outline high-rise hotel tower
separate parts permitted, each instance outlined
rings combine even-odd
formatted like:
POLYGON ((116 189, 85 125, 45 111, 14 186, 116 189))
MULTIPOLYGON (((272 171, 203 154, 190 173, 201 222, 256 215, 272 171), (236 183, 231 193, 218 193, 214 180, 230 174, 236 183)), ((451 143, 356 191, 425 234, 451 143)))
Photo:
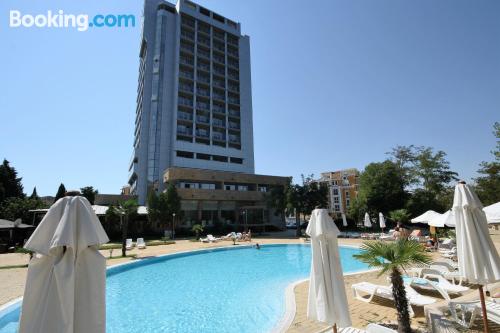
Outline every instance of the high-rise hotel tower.
POLYGON ((135 128, 134 152, 129 167, 129 182, 131 193, 137 195, 140 205, 145 203, 148 191, 152 188, 158 191, 164 190, 163 176, 166 169, 174 167, 204 169, 254 174, 253 132, 249 37, 241 34, 240 24, 187 0, 179 0, 175 6, 163 0, 145 0, 142 35, 139 57, 140 61, 135 128))

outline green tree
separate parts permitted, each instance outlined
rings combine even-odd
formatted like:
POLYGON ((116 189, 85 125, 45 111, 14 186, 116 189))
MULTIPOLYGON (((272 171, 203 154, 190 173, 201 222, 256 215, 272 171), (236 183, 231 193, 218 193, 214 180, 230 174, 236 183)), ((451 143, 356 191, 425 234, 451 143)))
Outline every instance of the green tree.
POLYGON ((353 208, 350 212, 351 215, 361 216, 360 214, 367 210, 371 215, 375 215, 379 212, 386 212, 404 207, 405 202, 408 195, 404 188, 405 182, 396 164, 389 160, 379 163, 371 163, 365 167, 364 171, 360 174, 359 183, 359 189, 358 196, 354 203, 353 208), (362 211, 354 211, 355 208, 360 209, 365 209, 362 211))
POLYGON ((91 205, 94 205, 95 200, 97 193, 98 195, 98 190, 93 188, 93 186, 88 186, 80 188, 80 191, 83 197, 84 197, 89 201, 91 205))
POLYGON ((289 181, 285 186, 280 185, 276 185, 271 187, 269 193, 270 194, 266 196, 266 200, 268 207, 273 209, 276 216, 281 216, 283 220, 287 210, 287 192, 290 185, 289 181))
POLYGON ((391 156, 391 160, 396 166, 400 173, 403 180, 405 189, 406 189, 417 182, 417 177, 415 171, 415 164, 417 160, 418 148, 413 145, 407 146, 402 146, 398 145, 391 150, 391 152, 385 153, 391 156))
POLYGON ((474 179, 475 183, 476 191, 481 201, 485 205, 489 205, 500 201, 500 123, 496 122, 494 125, 494 130, 493 132, 496 138, 496 149, 492 153, 494 156, 494 160, 490 162, 483 161, 480 165, 478 172, 480 176, 474 179))
POLYGON ((294 184, 288 188, 288 190, 286 194, 287 210, 295 212, 296 224, 296 237, 301 237, 300 224, 301 224, 300 215, 301 213, 305 214, 305 207, 306 209, 305 202, 305 187, 297 184, 294 184))
POLYGON ((66 189, 63 183, 61 183, 58 188, 54 201, 55 202, 61 198, 65 197, 66 189))
POLYGON ((137 214, 137 210, 139 205, 135 199, 130 199, 123 202, 120 202, 116 209, 119 215, 121 220, 122 238, 122 256, 125 257, 126 255, 126 241, 128 233, 128 228, 131 218, 137 214))
POLYGON ((446 153, 443 151, 439 151, 434 153, 432 148, 428 147, 419 148, 419 154, 417 155, 417 159, 415 163, 415 171, 418 181, 422 186, 424 190, 434 194, 437 194, 446 189, 450 182, 458 180, 458 174, 450 170, 449 163, 446 159, 446 153))
POLYGON ((204 230, 202 225, 198 224, 194 224, 196 225, 193 225, 191 231, 195 233, 197 241, 199 239, 201 234, 203 231, 204 230))
POLYGON ((389 214, 390 219, 394 221, 394 222, 407 223, 409 220, 410 216, 409 212, 405 209, 398 209, 396 210, 390 211, 389 214))
POLYGON ((36 187, 34 187, 32 193, 30 197, 30 199, 39 199, 39 197, 37 193, 36 187))
POLYGON ((35 198, 28 198, 10 197, 2 202, 0 205, 0 218, 9 220, 14 221, 19 218, 25 222, 30 221, 31 217, 32 217, 29 211, 34 209, 47 208, 47 206, 44 202, 39 199, 35 198))
POLYGON ((17 172, 14 167, 11 167, 9 162, 5 158, 0 166, 0 205, 6 198, 23 198, 24 196, 22 182, 21 184, 22 178, 18 177, 17 172))
POLYGON ((389 273, 392 286, 392 292, 398 314, 398 333, 411 333, 411 326, 410 317, 408 309, 408 302, 401 272, 412 266, 426 265, 430 263, 431 259, 419 242, 402 239, 394 242, 364 242, 361 248, 361 253, 354 255, 355 258, 365 263, 374 268, 381 268, 379 275, 389 273))
POLYGON ((160 217, 160 213, 159 209, 160 209, 158 196, 154 190, 150 190, 148 194, 147 201, 147 208, 148 220, 151 226, 152 226, 159 222, 160 217))
POLYGON ((180 218, 181 208, 181 199, 174 184, 169 184, 165 193, 166 197, 166 204, 168 208, 168 212, 170 216, 171 224, 172 235, 175 236, 175 220, 180 218), (175 213, 175 218, 174 216, 175 213))

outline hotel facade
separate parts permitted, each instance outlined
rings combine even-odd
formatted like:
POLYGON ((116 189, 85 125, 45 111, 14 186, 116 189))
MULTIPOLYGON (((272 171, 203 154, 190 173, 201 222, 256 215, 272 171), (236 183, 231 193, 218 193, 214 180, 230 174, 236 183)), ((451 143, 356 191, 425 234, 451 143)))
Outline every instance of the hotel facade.
POLYGON ((328 207, 331 214, 337 217, 347 213, 353 200, 357 197, 359 182, 358 184, 359 176, 359 170, 352 168, 341 170, 321 173, 321 177, 318 181, 327 185, 328 187, 328 195, 329 203, 328 207))
POLYGON ((129 177, 128 181, 130 193, 137 196, 140 205, 144 205, 149 191, 163 192, 167 183, 175 184, 182 199, 183 219, 187 226, 196 223, 239 223, 243 213, 246 221, 261 221, 265 224, 283 225, 265 205, 265 193, 272 186, 283 186, 289 178, 254 175, 253 120, 250 57, 250 37, 241 34, 240 24, 187 0, 179 0, 176 5, 162 0, 146 0, 144 4, 142 35, 139 54, 140 58, 133 154, 129 166, 129 177))

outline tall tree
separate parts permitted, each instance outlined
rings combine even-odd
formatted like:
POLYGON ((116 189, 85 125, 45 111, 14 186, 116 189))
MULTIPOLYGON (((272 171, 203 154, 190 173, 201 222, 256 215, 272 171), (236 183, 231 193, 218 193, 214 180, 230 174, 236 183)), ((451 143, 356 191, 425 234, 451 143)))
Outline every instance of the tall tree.
POLYGON ((159 200, 158 196, 154 190, 150 190, 148 194, 147 202, 147 206, 148 220, 151 226, 152 226, 159 222, 160 218, 160 207, 159 200))
POLYGON ((301 236, 300 224, 301 224, 300 214, 305 214, 306 204, 305 206, 306 201, 305 196, 306 190, 305 192, 305 187, 297 184, 293 184, 295 185, 290 186, 287 191, 286 196, 287 207, 288 211, 294 211, 296 220, 296 236, 299 237, 301 236))
POLYGON ((98 190, 93 188, 93 186, 88 186, 80 188, 80 190, 81 194, 92 204, 90 205, 94 205, 95 200, 97 193, 98 195, 98 190))
POLYGON ((267 202, 268 207, 274 209, 274 215, 284 217, 287 209, 286 194, 289 184, 284 186, 278 185, 270 187, 269 195, 265 197, 267 202))
POLYGON ((454 180, 458 180, 458 174, 450 170, 449 163, 446 159, 446 153, 443 151, 438 151, 434 153, 432 148, 429 147, 419 148, 419 154, 417 155, 417 159, 415 163, 415 172, 419 182, 422 185, 423 189, 431 193, 437 194, 441 192, 454 180))
POLYGON ((175 222, 180 218, 181 208, 181 199, 174 184, 169 184, 165 193, 166 195, 166 200, 168 209, 171 219, 171 225, 172 235, 175 236, 175 222))
POLYGON ((496 138, 496 149, 492 153, 494 156, 494 160, 490 162, 481 162, 478 172, 481 175, 473 180, 475 180, 476 191, 481 201, 485 205, 489 205, 500 201, 500 123, 496 122, 494 125, 494 129, 493 133, 496 138))
POLYGON ((61 198, 65 197, 66 189, 63 183, 61 183, 58 188, 58 190, 55 197, 54 202, 55 202, 61 198))
POLYGON ((34 209, 47 208, 46 204, 38 198, 28 198, 10 197, 2 202, 0 205, 0 218, 9 220, 14 221, 19 218, 25 222, 29 221, 33 217, 29 211, 34 209))
POLYGON ((22 182, 21 184, 22 178, 18 177, 17 172, 14 167, 11 167, 9 162, 5 158, 0 166, 0 203, 2 203, 5 199, 10 198, 23 198, 24 196, 22 182))
POLYGON ((361 212, 353 212, 353 208, 364 209, 368 210, 372 214, 378 214, 378 212, 388 212, 392 210, 398 209, 404 206, 408 193, 404 190, 405 182, 396 164, 389 160, 379 163, 371 163, 365 167, 364 171, 360 174, 359 183, 359 189, 358 196, 354 203, 353 207, 350 211, 350 215, 361 216, 361 212))
POLYGON ((34 187, 32 193, 30 197, 30 199, 39 199, 39 197, 37 193, 36 187, 34 187))
POLYGON ((391 155, 391 159, 395 164, 401 174, 401 178, 404 180, 405 189, 417 182, 414 166, 417 159, 418 152, 417 152, 419 148, 413 145, 407 146, 401 146, 399 145, 395 147, 389 152, 385 154, 391 155))

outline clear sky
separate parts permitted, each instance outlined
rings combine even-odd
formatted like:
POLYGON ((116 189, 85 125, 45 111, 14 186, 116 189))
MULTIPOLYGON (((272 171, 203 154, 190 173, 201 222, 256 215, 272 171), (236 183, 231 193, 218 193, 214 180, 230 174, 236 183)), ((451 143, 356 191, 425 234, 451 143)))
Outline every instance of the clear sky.
MULTIPOLYGON (((396 145, 426 145, 447 152, 451 167, 466 179, 474 178, 479 162, 492 159, 490 152, 495 146, 492 124, 500 119, 500 0, 427 0, 411 1, 389 0, 324 0, 320 1, 274 0, 237 1, 233 0, 206 0, 197 2, 242 24, 242 31, 251 36, 252 76, 256 173, 293 176, 298 182, 300 175, 351 167, 362 169, 368 162, 384 160, 386 152, 396 145)), ((62 9, 65 13, 110 14, 135 14, 139 20, 143 2, 127 0, 32 1, 1 0, 0 8, 0 158, 6 157, 18 169, 28 194, 35 185, 40 195, 54 195, 60 182, 71 188, 93 185, 102 193, 117 193, 127 180, 134 128, 140 30, 140 23, 133 29, 91 29, 83 33, 72 29, 8 28, 9 11, 15 9, 27 14, 37 14, 62 9)))

